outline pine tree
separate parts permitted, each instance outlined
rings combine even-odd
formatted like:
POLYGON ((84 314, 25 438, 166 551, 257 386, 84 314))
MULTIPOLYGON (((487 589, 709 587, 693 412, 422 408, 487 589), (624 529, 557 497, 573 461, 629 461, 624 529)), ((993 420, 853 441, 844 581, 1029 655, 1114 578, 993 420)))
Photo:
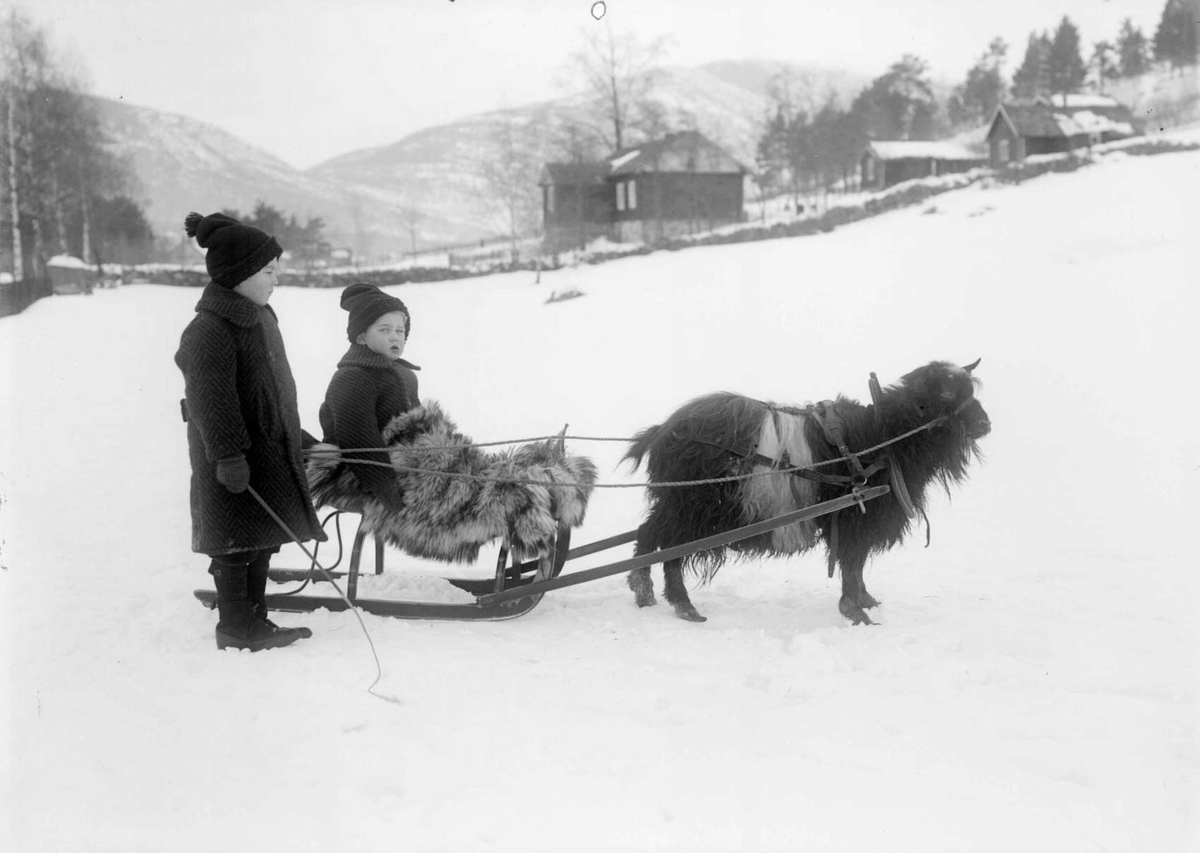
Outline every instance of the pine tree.
POLYGON ((1118 65, 1121 77, 1133 77, 1143 75, 1149 68, 1149 45, 1146 37, 1140 28, 1134 26, 1130 18, 1125 18, 1117 42, 1118 65))
POLYGON ((928 77, 928 66, 924 59, 908 53, 889 68, 888 72, 876 79, 857 96, 850 110, 860 116, 862 125, 871 138, 883 140, 926 140, 934 138, 941 129, 938 123, 938 104, 928 77))
POLYGON ((978 123, 986 120, 1003 98, 1006 87, 1003 72, 1003 65, 1008 48, 1007 44, 1000 38, 995 38, 989 45, 988 50, 969 71, 960 93, 964 123, 978 123))
POLYGON ((1197 31, 1200 27, 1200 0, 1166 0, 1154 42, 1154 52, 1157 60, 1170 63, 1173 68, 1177 69, 1197 63, 1197 31))
POLYGON ((1015 98, 1030 99, 1049 92, 1048 66, 1051 42, 1047 33, 1034 33, 1030 34, 1025 55, 1022 63, 1013 76, 1012 93, 1015 98))
POLYGON ((1055 33, 1050 49, 1047 66, 1049 87, 1052 94, 1066 94, 1077 92, 1085 82, 1088 73, 1081 54, 1081 41, 1078 28, 1064 15, 1055 33))

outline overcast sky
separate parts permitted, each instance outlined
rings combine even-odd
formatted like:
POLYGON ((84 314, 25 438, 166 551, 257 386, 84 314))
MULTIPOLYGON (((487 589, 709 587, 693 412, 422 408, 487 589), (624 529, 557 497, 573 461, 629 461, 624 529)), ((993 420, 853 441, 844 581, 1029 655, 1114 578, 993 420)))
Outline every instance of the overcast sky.
MULTIPOLYGON (((18 0, 17 5, 46 27, 61 56, 83 73, 92 93, 209 121, 303 169, 347 151, 395 142, 411 132, 470 114, 562 95, 565 65, 592 20, 593 0, 35 0, 18 0)), ((928 60, 935 77, 958 81, 995 36, 1009 41, 1010 72, 1020 62, 1030 30, 1053 30, 1065 13, 1080 27, 1087 56, 1094 41, 1114 38, 1126 16, 1152 38, 1165 0, 1009 0, 1004 4, 940 0, 609 0, 605 19, 618 31, 632 30, 647 41, 662 34, 673 39, 668 61, 681 65, 744 58, 797 61, 880 75, 905 52, 928 60)))

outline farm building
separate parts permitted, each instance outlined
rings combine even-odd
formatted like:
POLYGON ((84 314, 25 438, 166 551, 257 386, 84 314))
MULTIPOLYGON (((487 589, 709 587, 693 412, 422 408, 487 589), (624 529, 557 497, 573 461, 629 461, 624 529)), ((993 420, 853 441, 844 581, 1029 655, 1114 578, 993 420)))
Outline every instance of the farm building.
POLYGON ((991 166, 998 167, 1036 155, 1058 153, 1142 134, 1144 128, 1128 108, 1110 97, 1097 95, 1057 95, 1052 98, 1042 96, 1032 102, 1000 104, 995 109, 987 134, 991 166))
POLYGON ((862 190, 880 190, 908 180, 964 171, 988 164, 985 153, 958 142, 946 140, 942 141, 873 141, 868 144, 860 160, 862 190))
POLYGON ((548 164, 542 172, 543 212, 547 241, 554 250, 583 245, 589 239, 603 235, 620 242, 654 242, 743 220, 745 169, 722 149, 696 131, 685 131, 621 151, 597 164, 548 164))
POLYGON ((540 181, 543 193, 543 219, 546 237, 557 247, 584 246, 589 240, 604 236, 609 236, 615 207, 614 197, 615 189, 604 181, 608 171, 606 163, 574 163, 570 164, 545 164, 540 181))
POLYGON ((53 293, 58 295, 77 294, 91 294, 97 275, 97 270, 79 258, 68 255, 55 255, 46 263, 52 286, 53 293))

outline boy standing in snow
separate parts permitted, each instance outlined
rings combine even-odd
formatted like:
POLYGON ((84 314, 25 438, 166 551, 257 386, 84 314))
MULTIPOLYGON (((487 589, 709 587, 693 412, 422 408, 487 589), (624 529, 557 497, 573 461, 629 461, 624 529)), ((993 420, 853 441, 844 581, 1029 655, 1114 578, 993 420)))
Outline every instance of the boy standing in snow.
MULTIPOLYGON (((344 290, 339 304, 349 313, 347 336, 351 345, 338 363, 319 413, 324 440, 346 450, 384 447, 382 430, 392 418, 419 406, 417 367, 401 358, 410 330, 410 315, 403 302, 366 283, 354 283, 344 290)), ((348 453, 346 463, 365 491, 389 509, 399 511, 404 505, 396 475, 385 452, 348 453)))
POLYGON ((185 232, 207 250, 206 265, 211 279, 196 306, 196 315, 183 332, 175 362, 185 375, 185 415, 192 472, 190 494, 193 551, 208 555, 217 593, 216 647, 257 650, 285 646, 312 633, 306 628, 281 628, 268 618, 265 593, 270 557, 292 539, 247 490, 249 485, 301 540, 325 540, 311 502, 301 451, 305 435, 300 425, 295 386, 275 314, 267 303, 277 283, 277 268, 282 249, 274 237, 218 212, 205 216, 192 212, 185 219, 185 232))

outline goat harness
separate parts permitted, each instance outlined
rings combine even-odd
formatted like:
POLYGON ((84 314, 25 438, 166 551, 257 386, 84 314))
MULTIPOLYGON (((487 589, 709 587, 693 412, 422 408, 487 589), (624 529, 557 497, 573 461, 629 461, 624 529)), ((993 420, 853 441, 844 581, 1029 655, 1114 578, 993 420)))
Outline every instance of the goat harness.
MULTIPOLYGON (((799 411, 815 420, 821 427, 825 439, 847 461, 852 472, 849 476, 821 472, 811 468, 798 468, 787 472, 796 477, 849 489, 851 495, 857 498, 872 476, 883 470, 888 471, 891 490, 905 515, 910 520, 916 517, 917 511, 910 496, 900 465, 887 451, 870 463, 864 464, 857 454, 851 451, 846 440, 844 420, 835 408, 832 401, 823 401, 799 411)), ((827 568, 829 578, 835 573, 838 550, 838 511, 831 515, 827 568)), ((881 405, 882 393, 876 374, 872 371, 869 382, 876 427, 882 427, 881 405)), ((772 459, 754 451, 746 457, 757 463, 769 465, 774 468, 789 469, 792 465, 785 448, 780 459, 772 459)), ((861 513, 866 513, 865 502, 858 498, 857 503, 861 513)), ((778 418, 781 409, 770 405, 773 418, 778 418)), ((795 481, 792 482, 793 495, 801 502, 795 481)))

